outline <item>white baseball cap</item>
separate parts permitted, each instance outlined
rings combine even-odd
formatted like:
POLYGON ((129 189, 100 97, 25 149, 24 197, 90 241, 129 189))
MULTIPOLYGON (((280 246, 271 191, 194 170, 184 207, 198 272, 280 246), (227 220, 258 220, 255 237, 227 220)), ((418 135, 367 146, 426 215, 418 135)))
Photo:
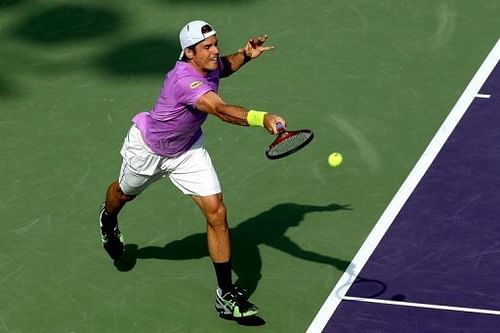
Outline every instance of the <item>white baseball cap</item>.
POLYGON ((181 46, 181 52, 179 58, 180 61, 184 54, 184 49, 188 47, 196 44, 202 41, 211 36, 216 34, 216 32, 211 25, 204 21, 200 20, 196 20, 188 23, 184 26, 180 32, 179 38, 181 46), (213 30, 206 33, 202 33, 202 27, 207 25, 213 30))

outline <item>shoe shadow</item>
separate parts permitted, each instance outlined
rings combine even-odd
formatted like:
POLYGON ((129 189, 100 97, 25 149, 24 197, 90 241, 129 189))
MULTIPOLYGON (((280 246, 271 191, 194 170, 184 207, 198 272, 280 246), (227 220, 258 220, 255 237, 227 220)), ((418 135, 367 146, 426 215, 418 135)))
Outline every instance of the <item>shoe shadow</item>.
MULTIPOLYGON (((331 212, 341 210, 351 210, 348 205, 331 204, 324 206, 306 205, 291 203, 285 203, 274 206, 270 209, 239 224, 231 229, 233 270, 237 277, 236 284, 246 289, 249 296, 255 291, 261 278, 262 262, 259 246, 266 245, 284 252, 301 259, 329 265, 341 271, 345 270, 351 262, 310 251, 302 248, 285 234, 290 227, 298 227, 307 213, 318 212, 331 212)), ((140 248, 135 244, 126 244, 123 256, 113 262, 116 269, 123 272, 131 271, 139 260, 150 259, 173 260, 180 260, 197 259, 209 256, 206 241, 206 233, 197 233, 169 243, 163 247, 155 246, 149 246, 140 248)))
POLYGON ((262 326, 266 324, 265 320, 260 317, 257 315, 241 318, 235 318, 231 316, 220 315, 219 317, 226 320, 230 321, 234 321, 243 326, 254 326, 254 327, 258 326, 262 326))

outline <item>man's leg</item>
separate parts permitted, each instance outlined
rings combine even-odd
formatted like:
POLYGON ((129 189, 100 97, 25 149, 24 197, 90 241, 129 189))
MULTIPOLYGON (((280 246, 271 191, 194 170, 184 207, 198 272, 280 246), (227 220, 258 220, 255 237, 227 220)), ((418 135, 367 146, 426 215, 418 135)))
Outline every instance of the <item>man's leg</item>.
POLYGON ((231 253, 230 234, 227 219, 226 209, 223 200, 222 194, 218 193, 210 196, 192 196, 194 201, 198 204, 205 216, 207 221, 207 233, 208 249, 216 271, 218 287, 216 293, 216 309, 223 315, 229 315, 235 317, 245 317, 255 315, 258 311, 257 307, 253 304, 247 301, 242 289, 236 288, 232 285, 231 268, 231 253))
POLYGON ((219 288, 227 291, 232 288, 231 269, 231 249, 229 229, 226 216, 226 209, 222 198, 222 194, 218 193, 210 196, 193 196, 193 200, 197 203, 207 220, 207 238, 209 254, 214 264, 219 288))
POLYGON ((123 193, 117 181, 114 181, 108 188, 106 195, 105 209, 109 215, 116 217, 125 204, 129 201, 133 200, 136 196, 130 196, 123 193))
POLYGON ((210 196, 193 196, 194 201, 198 204, 206 218, 207 222, 207 231, 208 249, 212 260, 216 263, 228 262, 231 256, 230 239, 229 230, 226 217, 226 209, 222 198, 222 194, 218 193, 210 196))
POLYGON ((124 246, 123 237, 118 227, 117 215, 126 203, 134 198, 134 196, 129 196, 123 193, 117 181, 114 181, 108 188, 106 195, 106 201, 102 206, 100 211, 99 218, 103 246, 112 259, 118 259, 124 252, 124 246))
POLYGON ((101 207, 99 218, 101 229, 101 234, 104 248, 113 259, 116 259, 122 255, 124 251, 124 246, 122 234, 118 228, 118 214, 126 203, 132 200, 151 184, 161 178, 161 171, 158 167, 161 157, 153 154, 145 145, 141 138, 140 130, 134 125, 132 125, 124 141, 121 151, 123 158, 119 176, 119 181, 114 181, 108 188, 106 194, 106 200, 101 207))

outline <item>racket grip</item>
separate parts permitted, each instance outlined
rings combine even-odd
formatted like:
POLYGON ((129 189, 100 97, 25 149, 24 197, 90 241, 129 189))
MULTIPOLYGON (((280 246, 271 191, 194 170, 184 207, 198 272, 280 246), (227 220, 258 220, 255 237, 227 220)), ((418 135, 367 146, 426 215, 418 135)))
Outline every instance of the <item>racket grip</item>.
POLYGON ((281 122, 277 122, 276 124, 276 128, 280 134, 284 132, 285 131, 285 127, 284 126, 281 122))

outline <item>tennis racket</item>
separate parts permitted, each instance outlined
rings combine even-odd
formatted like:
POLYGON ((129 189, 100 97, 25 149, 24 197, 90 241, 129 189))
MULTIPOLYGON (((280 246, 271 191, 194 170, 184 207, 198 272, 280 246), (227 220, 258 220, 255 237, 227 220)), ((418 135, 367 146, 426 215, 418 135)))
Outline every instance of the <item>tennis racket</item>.
POLYGON ((275 139, 267 148, 265 154, 268 159, 279 159, 287 156, 296 152, 304 147, 309 144, 312 140, 314 136, 313 131, 306 129, 297 130, 293 131, 287 131, 282 123, 277 123, 278 135, 275 139))

